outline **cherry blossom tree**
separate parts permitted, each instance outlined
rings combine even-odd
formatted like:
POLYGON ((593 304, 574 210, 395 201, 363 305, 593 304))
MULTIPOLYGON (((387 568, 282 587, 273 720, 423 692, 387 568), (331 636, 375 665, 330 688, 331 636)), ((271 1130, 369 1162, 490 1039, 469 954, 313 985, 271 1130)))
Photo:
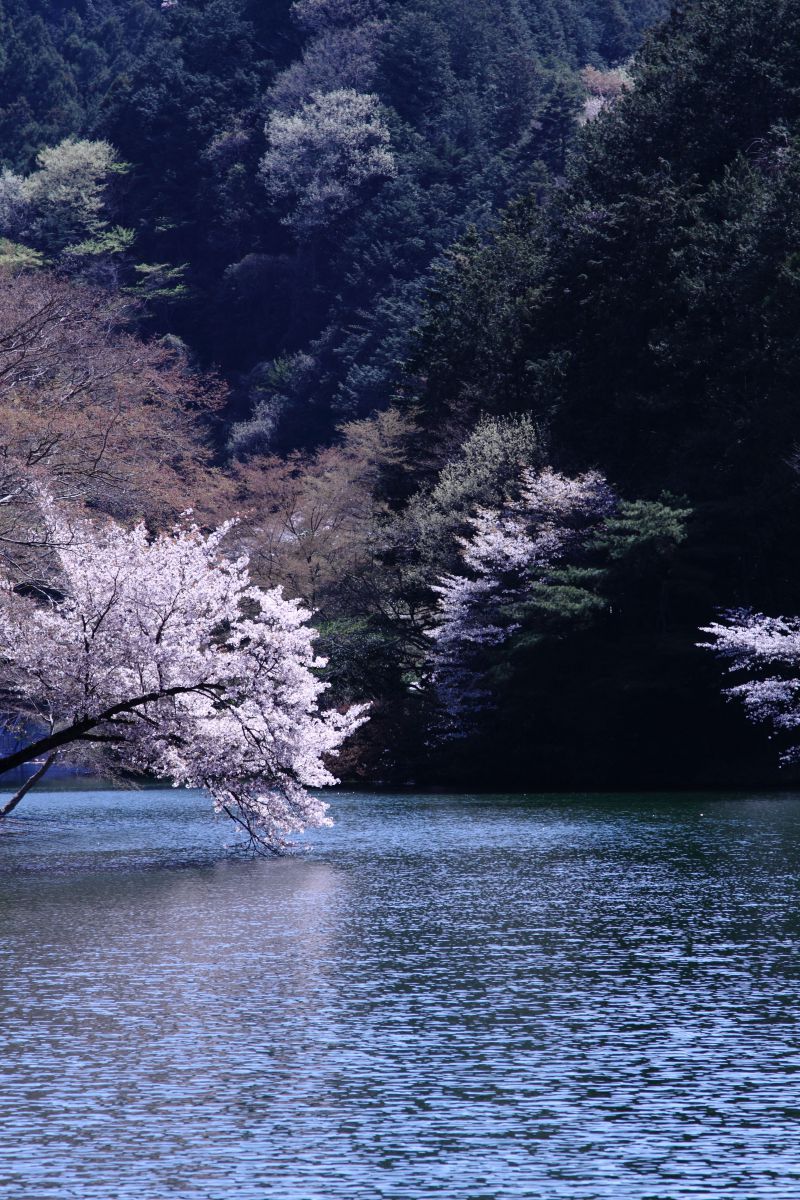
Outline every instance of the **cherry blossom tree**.
POLYGON ((605 71, 600 70, 588 64, 581 72, 582 81, 586 90, 586 96, 583 110, 578 119, 580 125, 584 125, 594 120, 604 111, 614 106, 625 91, 633 88, 634 82, 632 77, 624 66, 605 71))
POLYGON ((593 471, 572 479, 547 468, 540 471, 524 470, 518 496, 499 508, 479 508, 470 521, 471 535, 460 539, 465 572, 445 575, 434 589, 438 594, 438 623, 430 635, 435 643, 433 676, 453 733, 463 732, 472 714, 485 705, 489 697, 483 681, 486 648, 501 646, 519 627, 514 610, 535 586, 546 581, 548 571, 579 545, 616 509, 617 499, 602 475, 593 471))
POLYGON ((390 146, 390 136, 377 96, 341 88, 327 93, 317 92, 292 115, 273 111, 266 127, 268 149, 261 163, 262 176, 268 192, 274 200, 292 199, 294 208, 285 221, 299 233, 306 234, 326 225, 353 207, 365 185, 373 181, 390 178, 396 174, 395 159, 390 146))
POLYGON ((226 814, 245 832, 253 847, 278 851, 292 833, 328 823, 327 804, 307 790, 336 782, 325 763, 365 718, 363 706, 340 712, 319 708, 324 687, 314 672, 325 663, 315 656, 308 611, 277 589, 263 590, 251 583, 246 556, 232 561, 221 549, 230 523, 207 535, 191 524, 152 538, 142 524, 129 531, 116 523, 68 522, 47 497, 43 498, 44 520, 57 565, 51 585, 22 593, 6 582, 0 603, 0 656, 5 704, 22 728, 38 728, 42 734, 0 760, 0 773, 30 762, 41 763, 34 776, 1 811, 5 817, 58 756, 171 779, 178 786, 207 789, 217 812, 226 814))
MULTIPOLYGON (((726 612, 721 619, 702 629, 713 641, 700 643, 724 660, 729 671, 741 680, 726 690, 726 695, 742 702, 750 721, 767 723, 777 733, 791 733, 800 727, 800 617, 772 617, 746 609, 737 609, 726 612)), ((800 743, 783 750, 783 762, 800 761, 800 743)))

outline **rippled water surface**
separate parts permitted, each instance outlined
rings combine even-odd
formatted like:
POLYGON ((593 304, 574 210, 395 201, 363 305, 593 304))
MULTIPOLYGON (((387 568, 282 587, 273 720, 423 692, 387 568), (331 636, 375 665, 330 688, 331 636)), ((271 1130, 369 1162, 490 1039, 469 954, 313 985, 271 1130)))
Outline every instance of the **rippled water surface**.
POLYGON ((0 1199, 5 1200, 368 1200, 565 1198, 795 1200, 800 1196, 800 796, 541 797, 338 795, 336 828, 313 836, 305 853, 279 861, 238 861, 224 850, 227 829, 209 818, 203 797, 183 792, 70 792, 32 795, 0 835, 0 1199))

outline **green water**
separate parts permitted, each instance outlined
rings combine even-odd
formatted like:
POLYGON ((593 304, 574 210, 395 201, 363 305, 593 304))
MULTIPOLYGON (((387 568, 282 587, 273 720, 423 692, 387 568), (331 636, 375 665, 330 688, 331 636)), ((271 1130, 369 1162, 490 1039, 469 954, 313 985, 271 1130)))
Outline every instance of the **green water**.
POLYGON ((223 848, 229 829, 210 819, 202 796, 175 792, 70 792, 31 796, 0 837, 0 1196, 4 1200, 368 1200, 567 1198, 796 1200, 800 1193, 800 796, 334 796, 336 828, 311 836, 305 852, 281 861, 239 861, 223 848))

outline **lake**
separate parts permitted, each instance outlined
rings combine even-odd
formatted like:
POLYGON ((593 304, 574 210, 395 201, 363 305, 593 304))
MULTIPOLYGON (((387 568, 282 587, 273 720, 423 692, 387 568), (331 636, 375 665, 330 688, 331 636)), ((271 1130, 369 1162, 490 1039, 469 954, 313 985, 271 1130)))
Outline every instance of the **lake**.
POLYGON ((310 834, 306 850, 281 860, 241 860, 224 848, 233 828, 212 819, 202 795, 173 791, 69 791, 30 795, 0 835, 0 1192, 1 1200, 327 1200, 708 1199, 797 1200, 800 1186, 800 795, 501 796, 333 794, 335 829, 310 834))

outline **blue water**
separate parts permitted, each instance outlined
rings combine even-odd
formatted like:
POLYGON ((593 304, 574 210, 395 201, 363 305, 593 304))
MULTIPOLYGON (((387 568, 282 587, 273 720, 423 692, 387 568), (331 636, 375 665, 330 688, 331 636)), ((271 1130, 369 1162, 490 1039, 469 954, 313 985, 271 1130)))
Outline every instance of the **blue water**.
POLYGON ((202 796, 172 791, 68 792, 31 795, 0 834, 0 1199, 5 1200, 382 1200, 562 1198, 796 1200, 800 1194, 800 796, 517 797, 334 795, 336 828, 310 836, 307 850, 281 861, 244 861, 225 849, 229 828, 211 819, 202 796))

